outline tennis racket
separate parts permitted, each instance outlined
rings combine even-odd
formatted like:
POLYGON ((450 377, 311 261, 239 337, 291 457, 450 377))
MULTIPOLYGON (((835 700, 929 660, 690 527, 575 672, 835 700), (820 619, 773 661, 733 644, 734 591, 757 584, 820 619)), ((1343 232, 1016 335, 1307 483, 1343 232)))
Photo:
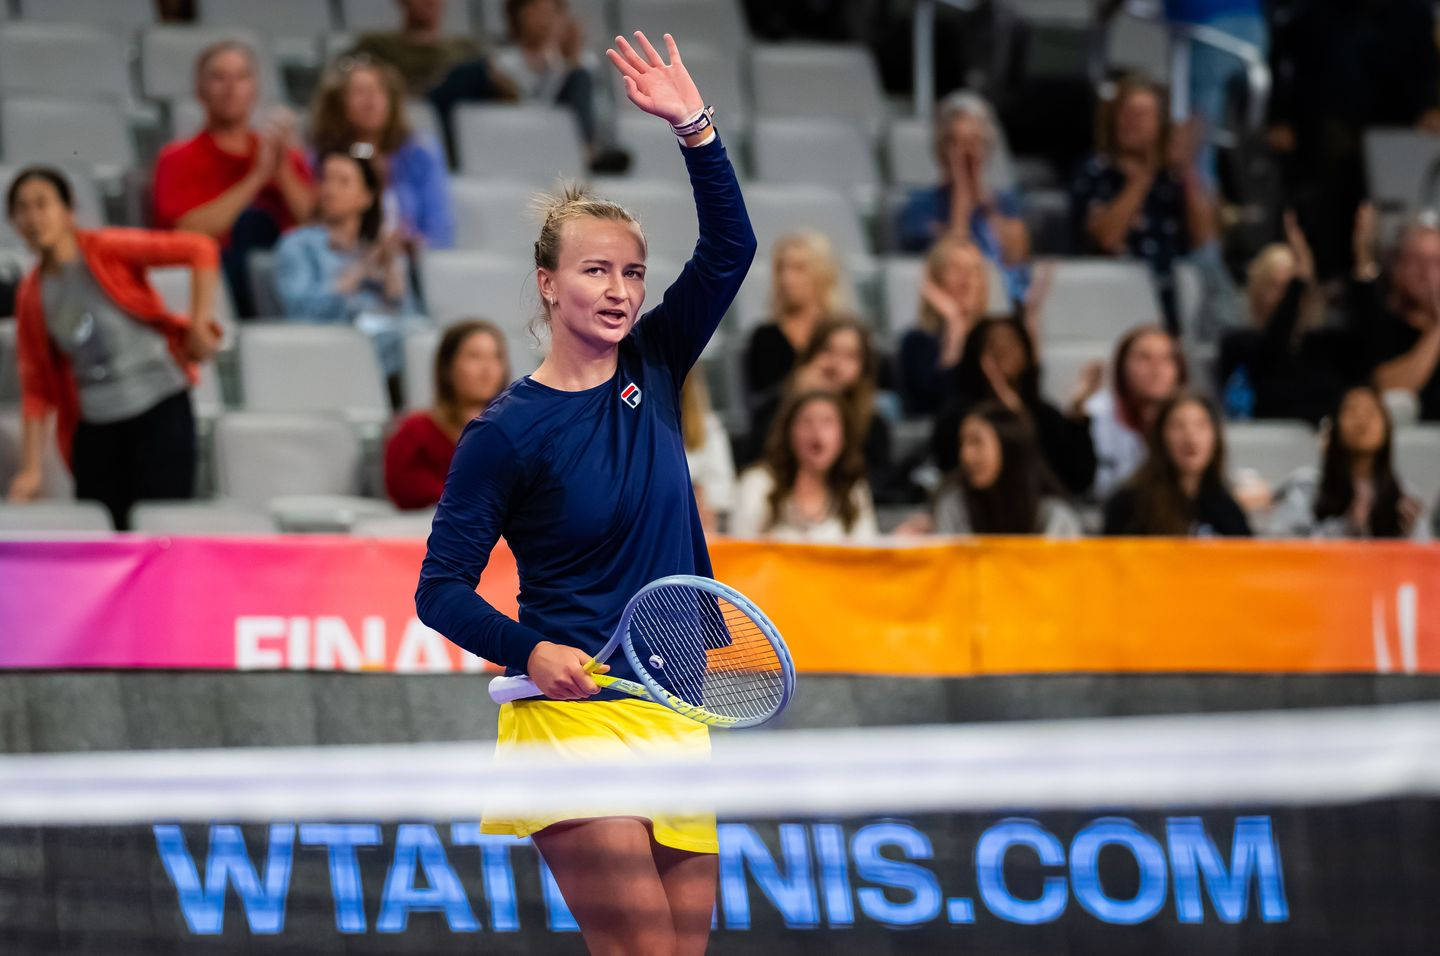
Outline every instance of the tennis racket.
MULTIPOLYGON (((794 691, 795 673, 789 651, 771 621, 743 595, 711 578, 674 574, 649 583, 629 600, 609 641, 587 665, 597 685, 667 706, 682 715, 706 725, 733 728, 751 727, 772 719, 785 708, 794 691), (607 660, 620 647, 640 681, 593 673, 593 668, 607 660)), ((490 696, 498 703, 544 695, 527 675, 494 678, 489 685, 490 696)))

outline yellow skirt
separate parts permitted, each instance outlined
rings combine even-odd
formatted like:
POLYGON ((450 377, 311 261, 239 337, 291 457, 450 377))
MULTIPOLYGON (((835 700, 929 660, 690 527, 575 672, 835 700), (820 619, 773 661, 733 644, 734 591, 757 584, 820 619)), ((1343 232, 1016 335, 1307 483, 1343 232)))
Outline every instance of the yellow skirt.
MULTIPOLYGON (((519 751, 549 750, 562 759, 613 767, 637 762, 653 755, 709 756, 710 750, 708 728, 654 702, 636 699, 590 702, 575 702, 528 699, 503 704, 499 710, 496 764, 500 768, 519 751)), ((718 840, 714 813, 691 815, 636 815, 651 820, 655 842, 681 850, 700 853, 718 853, 718 840)), ((481 832, 527 837, 559 821, 588 818, 583 812, 521 817, 482 815, 481 832)))

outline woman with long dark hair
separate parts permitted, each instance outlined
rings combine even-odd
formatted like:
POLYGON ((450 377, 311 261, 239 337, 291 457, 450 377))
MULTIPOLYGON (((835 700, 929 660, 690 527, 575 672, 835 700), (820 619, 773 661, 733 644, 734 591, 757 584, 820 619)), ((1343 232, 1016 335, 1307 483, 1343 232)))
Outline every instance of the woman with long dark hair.
POLYGON ((1221 536, 1251 536, 1248 518, 1226 487, 1223 431, 1219 414, 1209 400, 1191 393, 1180 393, 1162 404, 1150 433, 1150 454, 1129 482, 1106 502, 1104 510, 1104 533, 1108 535, 1221 536))
POLYGON ((467 319, 448 325, 438 344, 433 365, 433 406, 412 412, 400 422, 386 444, 384 466, 387 495, 399 508, 414 509, 431 507, 439 501, 460 434, 467 423, 480 415, 511 380, 505 336, 497 326, 485 320, 467 319))
POLYGON ((1307 467, 1289 478, 1277 494, 1278 501, 1268 523, 1272 533, 1282 536, 1338 538, 1403 538, 1425 535, 1422 503, 1406 495, 1394 470, 1392 448, 1393 426, 1380 392, 1371 385, 1357 385, 1344 392, 1328 421, 1328 435, 1319 472, 1307 467))
POLYGON ((1062 489, 1047 468, 1028 419, 997 401, 986 401, 969 410, 960 424, 959 466, 938 493, 934 507, 934 531, 940 534, 1043 534, 1050 537, 1078 537, 1083 533, 1078 515, 1064 502, 1062 489))
POLYGON ((954 389, 934 426, 932 449, 937 466, 944 472, 953 471, 958 462, 959 425, 966 413, 984 401, 996 401, 1030 420, 1045 463, 1069 493, 1082 494, 1094 482, 1096 457, 1089 423, 1079 409, 1088 395, 1078 395, 1068 414, 1044 399, 1040 390, 1041 370, 1033 341, 1023 323, 1013 319, 985 318, 978 321, 968 335, 953 377, 954 389))
POLYGON ((795 394, 785 402, 769 436, 763 460, 745 471, 740 478, 731 531, 738 537, 765 537, 833 543, 874 537, 878 532, 872 498, 865 480, 865 464, 854 438, 853 407, 833 390, 814 390, 795 394))
POLYGON ((11 223, 39 261, 19 286, 16 297, 17 347, 23 413, 22 461, 8 491, 11 501, 38 498, 42 488, 42 463, 49 419, 54 415, 59 446, 74 474, 76 497, 101 501, 118 530, 128 530, 130 508, 138 500, 190 498, 194 490, 196 439, 189 389, 198 379, 198 365, 216 352, 222 330, 211 318, 220 262, 216 241, 200 234, 112 228, 81 230, 75 226, 71 186, 59 170, 36 165, 19 171, 8 188, 7 209, 11 223), (146 277, 147 268, 184 265, 191 270, 190 304, 186 315, 171 314, 146 277))

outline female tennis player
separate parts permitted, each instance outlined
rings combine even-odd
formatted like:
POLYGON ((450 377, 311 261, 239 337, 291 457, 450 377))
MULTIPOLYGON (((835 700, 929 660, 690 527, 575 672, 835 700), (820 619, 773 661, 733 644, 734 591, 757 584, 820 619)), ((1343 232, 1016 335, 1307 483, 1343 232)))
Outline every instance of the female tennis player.
MULTIPOLYGON (((646 240, 634 219, 620 206, 571 190, 551 204, 534 247, 535 275, 551 348, 537 371, 512 383, 462 434, 432 526, 416 598, 420 619, 464 648, 532 679, 548 697, 503 704, 499 716, 497 763, 519 748, 541 748, 618 772, 647 753, 708 753, 707 729, 657 704, 600 692, 583 665, 607 642, 629 597, 653 579, 675 573, 712 574, 686 461, 680 414, 680 386, 732 302, 757 246, 732 166, 711 122, 711 115, 667 33, 668 64, 639 31, 635 48, 618 36, 609 54, 634 105, 668 122, 678 136, 698 207, 699 237, 693 256, 658 306, 644 315, 646 240), (519 622, 510 620, 474 593, 480 575, 501 533, 515 555, 520 578, 519 622)), ((580 792, 575 813, 481 821, 484 831, 534 837, 593 953, 688 954, 705 950, 715 895, 718 848, 714 817, 597 817, 585 814, 580 792)), ((629 665, 618 655, 605 670, 630 678, 629 665)))

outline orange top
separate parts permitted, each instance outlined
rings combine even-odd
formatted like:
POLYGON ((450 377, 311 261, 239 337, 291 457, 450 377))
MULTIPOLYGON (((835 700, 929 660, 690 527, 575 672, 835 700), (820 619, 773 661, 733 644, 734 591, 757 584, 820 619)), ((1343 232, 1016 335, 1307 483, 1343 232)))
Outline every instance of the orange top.
MULTIPOLYGON (((146 272, 149 267, 185 265, 195 269, 217 268, 219 260, 218 247, 213 239, 196 233, 155 231, 127 228, 105 228, 79 231, 77 237, 81 254, 98 285, 114 303, 133 318, 157 329, 167 336, 170 351, 193 384, 198 378, 198 366, 188 356, 184 345, 191 319, 167 311, 160 296, 149 283, 146 272)), ((53 410, 57 413, 57 439, 66 462, 70 462, 72 436, 79 416, 78 394, 68 359, 47 335, 38 265, 22 281, 16 293, 17 351, 24 418, 42 418, 53 410)))

